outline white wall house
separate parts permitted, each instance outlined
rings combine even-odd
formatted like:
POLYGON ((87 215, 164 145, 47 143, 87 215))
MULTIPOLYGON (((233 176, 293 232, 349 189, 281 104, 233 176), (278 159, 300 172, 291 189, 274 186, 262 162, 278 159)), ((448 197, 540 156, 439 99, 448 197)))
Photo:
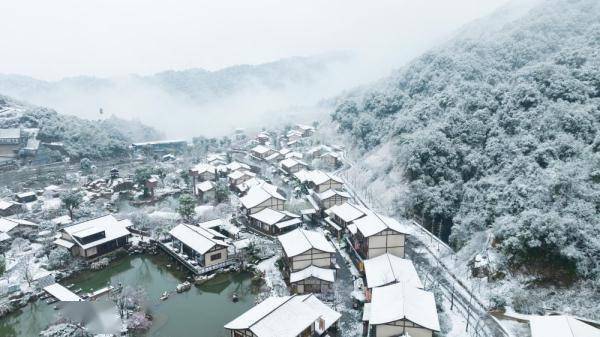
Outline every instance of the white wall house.
POLYGON ((355 220, 347 227, 352 235, 351 239, 354 249, 360 254, 363 259, 370 259, 386 253, 389 253, 403 258, 405 255, 405 245, 407 234, 406 228, 393 218, 374 213, 370 214, 355 220))
POLYGON ((225 236, 211 229, 203 227, 186 224, 180 224, 169 231, 172 239, 172 247, 180 253, 184 253, 191 259, 196 261, 200 266, 205 267, 226 261, 228 258, 228 245, 225 241, 225 236))
POLYGON ((279 192, 276 186, 264 182, 258 186, 254 186, 249 189, 246 195, 240 198, 242 212, 248 216, 258 212, 266 208, 271 208, 275 210, 283 211, 285 207, 286 198, 279 192))
POLYGON ((90 258, 96 257, 113 251, 126 245, 131 234, 128 228, 133 224, 128 220, 118 220, 112 215, 107 215, 89 220, 64 228, 61 232, 61 237, 53 242, 56 244, 66 248, 71 251, 74 256, 80 256, 90 258))

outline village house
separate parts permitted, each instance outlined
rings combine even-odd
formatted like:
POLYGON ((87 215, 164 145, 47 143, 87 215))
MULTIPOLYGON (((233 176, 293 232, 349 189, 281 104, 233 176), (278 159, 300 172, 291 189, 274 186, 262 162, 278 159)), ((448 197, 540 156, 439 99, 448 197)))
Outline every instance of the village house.
POLYGON ((329 173, 320 170, 316 170, 312 171, 307 171, 308 173, 305 178, 306 186, 318 193, 321 193, 331 189, 338 190, 342 190, 344 186, 343 182, 340 178, 333 175, 329 173))
POLYGON ((422 289, 423 285, 411 260, 404 259, 391 254, 385 253, 385 254, 369 259, 363 261, 366 284, 365 294, 368 302, 370 300, 372 289, 375 288, 395 283, 402 283, 408 286, 422 289))
POLYGON ((0 157, 5 158, 15 158, 19 151, 22 146, 23 141, 21 129, 19 128, 5 128, 0 130, 0 157))
POLYGON ((264 145, 265 145, 270 142, 270 136, 265 132, 261 132, 256 136, 256 140, 259 144, 264 145))
POLYGON ((14 215, 23 211, 23 205, 17 202, 0 200, 0 216, 9 216, 14 215))
POLYGON ((289 159, 285 159, 280 162, 280 167, 284 172, 288 174, 292 174, 297 172, 308 167, 308 164, 304 163, 304 162, 297 159, 291 158, 287 158, 289 159))
POLYGON ((1 217, 0 220, 0 241, 4 241, 9 239, 14 236, 20 231, 27 228, 30 229, 39 227, 39 225, 35 223, 22 219, 17 219, 1 217))
POLYGON ((530 329, 531 333, 531 337, 600 337, 600 329, 597 324, 595 328, 592 324, 588 324, 577 317, 566 315, 551 315, 547 316, 532 316, 529 320, 530 329))
POLYGON ((210 229, 226 236, 232 239, 238 238, 240 232, 239 228, 227 221, 223 219, 214 219, 212 220, 206 221, 198 224, 198 226, 203 228, 210 229))
POLYGON ((194 179, 193 182, 212 181, 216 181, 216 175, 217 171, 215 166, 211 164, 201 163, 196 165, 189 170, 189 175, 194 179))
POLYGON ((266 161, 270 163, 275 163, 281 159, 282 159, 283 156, 278 152, 274 152, 274 153, 265 158, 266 161))
POLYGON ((332 151, 331 150, 331 148, 325 145, 319 145, 311 148, 306 151, 306 157, 310 159, 314 159, 320 157, 323 153, 332 151))
POLYGON ((329 215, 325 219, 326 222, 333 226, 334 225, 343 229, 345 228, 355 220, 365 216, 369 212, 366 208, 354 204, 349 202, 347 202, 340 205, 336 205, 326 210, 325 213, 329 215))
POLYGON ((145 183, 145 188, 148 190, 151 197, 154 197, 155 193, 155 189, 158 187, 159 177, 155 175, 152 175, 145 183))
POLYGON ((250 153, 253 157, 264 160, 265 159, 272 154, 275 151, 270 148, 263 145, 258 145, 256 146, 250 150, 250 153))
POLYGON ((215 199, 216 187, 216 183, 213 181, 204 181, 197 184, 196 185, 195 194, 199 200, 203 202, 207 202, 215 199))
POLYGON ((227 176, 228 180, 230 186, 236 186, 241 184, 257 176, 256 175, 256 174, 250 171, 244 169, 240 169, 232 172, 227 176))
POLYGON ((299 293, 311 291, 316 292, 331 290, 333 282, 331 279, 331 272, 335 280, 335 249, 322 233, 301 229, 297 229, 288 233, 278 236, 278 240, 282 247, 285 255, 283 259, 284 263, 284 278, 289 280, 293 290, 299 293), (309 270, 304 270, 312 266, 317 267, 309 270))
POLYGON ((349 193, 335 189, 328 189, 320 193, 314 191, 310 194, 319 206, 321 210, 325 209, 329 209, 334 206, 343 204, 349 201, 351 197, 349 193))
POLYGON ((264 182, 259 185, 251 187, 248 191, 246 195, 240 198, 242 212, 247 216, 258 212, 266 208, 271 208, 275 210, 283 211, 285 207, 286 198, 279 192, 276 186, 264 182))
POLYGON ((363 314, 363 321, 370 330, 370 336, 379 337, 394 337, 407 335, 413 337, 432 337, 435 332, 439 332, 440 328, 434 295, 433 293, 406 285, 402 283, 396 283, 387 286, 379 287, 373 289, 371 302, 365 304, 363 314))
POLYGON ((26 191, 28 192, 23 192, 16 194, 15 199, 20 203, 25 203, 32 202, 36 200, 37 200, 37 196, 35 192, 33 191, 26 191))
POLYGON ((321 161, 326 165, 330 167, 337 167, 340 162, 339 156, 337 153, 333 152, 326 152, 320 156, 321 161))
POLYGON ((302 223, 300 216, 286 211, 279 211, 269 208, 265 208, 265 209, 250 215, 249 224, 250 227, 271 235, 278 235, 287 232, 296 228, 302 223))
POLYGON ((224 262, 228 259, 228 249, 229 245, 225 242, 225 236, 211 229, 187 224, 179 224, 168 232, 173 240, 172 245, 173 249, 179 253, 185 254, 193 261, 201 267, 206 267, 224 262))
POLYGON ((211 153, 206 156, 206 162, 211 165, 216 166, 223 165, 227 164, 227 157, 225 154, 219 153, 211 153))
POLYGON ((335 328, 341 315, 319 300, 316 295, 296 295, 280 297, 269 297, 224 326, 228 337, 304 337, 323 336, 331 329, 335 328))
POLYGON ((254 177, 241 183, 233 187, 233 190, 238 192, 240 197, 246 194, 249 189, 255 186, 258 186, 264 183, 265 183, 265 181, 259 178, 254 177))
POLYGON ((250 171, 251 169, 251 167, 249 165, 235 161, 225 165, 227 172, 232 172, 238 170, 245 170, 250 171))
POLYGON ((125 247, 131 234, 128 228, 132 223, 128 220, 118 220, 112 215, 106 215, 66 227, 61 230, 61 236, 54 243, 67 249, 75 256, 79 256, 88 258, 92 258, 109 253, 117 249, 125 247))
POLYGON ((386 253, 388 253, 404 258, 405 254, 405 245, 407 233, 405 228, 399 222, 392 218, 374 213, 371 213, 363 217, 354 220, 347 228, 352 235, 350 239, 354 250, 360 255, 362 259, 370 259, 386 253))
POLYGON ((149 155, 161 155, 176 153, 182 153, 187 147, 187 141, 183 140, 163 140, 159 141, 152 141, 146 142, 134 143, 130 146, 134 155, 138 155, 142 154, 149 155))
POLYGON ((299 160, 303 159, 303 154, 297 151, 291 151, 287 153, 284 156, 285 159, 289 158, 293 158, 299 160))
POLYGON ((302 137, 309 137, 313 135, 315 131, 315 128, 309 125, 297 124, 294 129, 301 133, 302 137))

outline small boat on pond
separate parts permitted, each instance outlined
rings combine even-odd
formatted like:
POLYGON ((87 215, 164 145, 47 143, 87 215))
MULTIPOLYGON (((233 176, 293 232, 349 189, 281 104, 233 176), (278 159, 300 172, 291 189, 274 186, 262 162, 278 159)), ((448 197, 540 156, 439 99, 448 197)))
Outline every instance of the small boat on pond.
POLYGON ((182 283, 177 285, 176 289, 177 293, 181 293, 187 291, 191 289, 191 283, 187 281, 186 281, 182 283))

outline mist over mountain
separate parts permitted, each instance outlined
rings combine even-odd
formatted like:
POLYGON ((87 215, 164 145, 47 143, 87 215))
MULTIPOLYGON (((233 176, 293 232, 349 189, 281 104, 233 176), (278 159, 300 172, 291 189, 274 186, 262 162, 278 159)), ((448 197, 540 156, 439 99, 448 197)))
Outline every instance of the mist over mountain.
POLYGON ((425 225, 457 248, 467 247, 478 233, 491 233, 494 247, 505 257, 506 269, 528 266, 526 273, 543 275, 554 281, 568 279, 570 274, 586 279, 600 279, 600 242, 597 238, 600 220, 600 180, 598 174, 600 156, 600 2, 592 0, 549 0, 540 2, 516 15, 492 14, 488 31, 485 18, 468 26, 451 41, 423 55, 389 77, 372 86, 360 89, 340 100, 332 116, 339 126, 339 131, 351 137, 362 150, 372 186, 389 186, 378 197, 394 205, 397 212, 422 220, 425 225), (406 193, 392 193, 402 188, 406 189, 406 193))
POLYGON ((313 107, 322 99, 380 75, 375 72, 355 68, 356 60, 351 54, 341 52, 311 57, 296 57, 258 65, 238 65, 215 71, 193 69, 178 71, 167 71, 148 76, 134 75, 118 78, 101 78, 86 76, 67 78, 57 81, 44 81, 17 75, 0 75, 0 92, 38 105, 48 106, 64 113, 84 118, 101 118, 112 115, 122 118, 140 120, 153 127, 160 127, 168 137, 189 137, 200 134, 218 136, 237 127, 256 128, 275 121, 271 116, 277 111, 278 121, 294 116, 301 120, 309 121, 312 116, 306 116, 304 107, 313 107))

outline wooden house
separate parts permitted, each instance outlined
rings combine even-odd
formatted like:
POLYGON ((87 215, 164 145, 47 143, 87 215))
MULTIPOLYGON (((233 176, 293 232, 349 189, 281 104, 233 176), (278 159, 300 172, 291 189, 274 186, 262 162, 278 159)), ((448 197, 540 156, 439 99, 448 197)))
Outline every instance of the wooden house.
POLYGON ((189 175, 194 179, 193 183, 205 181, 215 181, 217 172, 216 167, 211 164, 201 163, 196 165, 189 170, 189 175))
POLYGON ((370 259, 378 256, 387 253, 403 258, 405 257, 405 245, 407 232, 404 226, 394 219, 374 213, 371 213, 355 220, 347 227, 352 235, 350 239, 353 245, 354 250, 364 259, 370 259))
POLYGON ((337 153, 333 152, 326 152, 320 156, 320 158, 322 162, 330 167, 337 167, 340 163, 339 155, 337 153))
POLYGON ((60 238, 54 241, 54 243, 68 249, 75 256, 79 256, 87 258, 92 258, 103 255, 124 247, 128 244, 128 240, 131 235, 129 228, 132 224, 129 220, 117 220, 112 214, 99 217, 66 227, 62 229, 60 238))
POLYGON ((5 128, 0 130, 0 157, 5 158, 12 158, 16 157, 21 147, 23 142, 22 133, 20 128, 5 128))
POLYGON ((314 192, 310 193, 319 206, 321 210, 328 209, 334 206, 345 204, 349 201, 351 197, 349 193, 335 189, 328 189, 320 193, 314 192))
POLYGON ((307 186, 316 192, 321 193, 331 189, 338 190, 342 190, 344 187, 343 181, 338 177, 329 173, 319 170, 315 170, 313 171, 308 171, 309 173, 306 179, 307 186))
POLYGON ((22 236, 22 233, 19 233, 20 231, 28 229, 36 229, 40 226, 35 223, 22 219, 17 219, 1 217, 0 220, 0 233, 1 237, 0 241, 7 240, 14 236, 22 236))
POLYGON ((21 203, 33 202, 33 201, 37 200, 37 196, 35 192, 31 191, 25 191, 27 192, 18 193, 15 197, 18 202, 21 203))
POLYGON ((269 297, 224 326, 227 332, 226 337, 309 337, 326 335, 329 330, 336 326, 341 315, 319 300, 316 296, 312 295, 296 295, 280 297, 269 297))
POLYGON ((180 224, 173 228, 169 233, 172 239, 172 248, 181 253, 186 254, 188 258, 194 261, 201 267, 206 267, 226 261, 228 258, 228 249, 229 245, 225 242, 225 236, 211 229, 203 227, 186 224, 180 224))
POLYGON ((251 187, 246 194, 240 198, 242 212, 247 216, 258 212, 266 208, 270 208, 276 210, 283 211, 285 207, 286 198, 279 192, 276 186, 264 182, 259 185, 251 187))
POLYGON ((0 216, 8 216, 23 212, 23 205, 17 202, 0 200, 0 216))
POLYGON ((285 172, 288 174, 292 174, 297 172, 308 167, 308 164, 307 164, 300 160, 292 158, 287 158, 289 159, 285 159, 280 162, 280 168, 285 172))
POLYGON ((336 205, 326 210, 326 214, 329 214, 325 221, 331 222, 340 227, 345 228, 355 220, 365 216, 368 212, 367 208, 348 202, 347 202, 340 205, 336 205))
POLYGON ((299 292, 312 291, 330 290, 334 281, 330 276, 332 272, 335 280, 335 249, 322 233, 301 229, 297 229, 277 237, 283 249, 284 253, 284 277, 289 281, 292 288, 299 292), (304 270, 312 266, 317 267, 309 270, 304 270), (328 269, 331 271, 326 271, 321 269, 328 269))
POLYGON ((274 150, 266 146, 262 145, 258 145, 256 146, 250 150, 250 153, 253 157, 264 160, 265 159, 272 154, 273 154, 274 150))
POLYGON ((250 227, 271 235, 279 235, 294 229, 298 227, 302 222, 300 216, 286 211, 279 211, 267 208, 250 215, 249 224, 250 227))
POLYGON ((207 202, 215 199, 216 183, 213 181, 204 181, 197 184, 196 183, 195 194, 199 200, 203 202, 207 202))
POLYGON ((364 305, 363 320, 370 330, 370 336, 379 337, 393 337, 406 335, 416 337, 432 337, 435 332, 439 332, 440 328, 434 295, 433 293, 406 285, 402 283, 397 283, 386 286, 378 287, 373 289, 371 302, 364 305))
POLYGON ((236 186, 241 184, 257 176, 256 175, 256 174, 250 171, 244 169, 240 169, 232 172, 228 174, 227 178, 230 186, 236 186))
POLYGON ((302 137, 309 137, 313 135, 315 131, 315 128, 312 126, 300 124, 298 124, 295 126, 295 130, 301 133, 302 137))

